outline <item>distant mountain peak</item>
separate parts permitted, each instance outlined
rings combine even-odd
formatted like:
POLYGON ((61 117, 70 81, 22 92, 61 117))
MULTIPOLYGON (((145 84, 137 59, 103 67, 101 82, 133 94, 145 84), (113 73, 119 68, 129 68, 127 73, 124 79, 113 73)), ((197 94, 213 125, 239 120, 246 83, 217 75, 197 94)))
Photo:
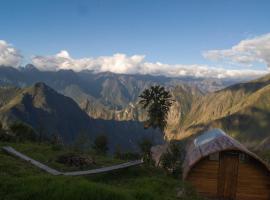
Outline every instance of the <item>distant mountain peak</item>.
POLYGON ((33 72, 38 72, 39 71, 34 65, 29 63, 30 64, 25 65, 24 67, 20 67, 21 72, 22 71, 33 72))
POLYGON ((58 93, 49 86, 43 82, 38 82, 33 85, 34 86, 29 87, 29 90, 36 94, 41 94, 45 95, 58 93))
POLYGON ((30 64, 25 65, 25 68, 28 69, 36 69, 36 67, 32 64, 28 63, 30 64))
POLYGON ((40 88, 44 89, 47 88, 51 88, 43 82, 38 82, 34 84, 35 89, 36 88, 40 88))

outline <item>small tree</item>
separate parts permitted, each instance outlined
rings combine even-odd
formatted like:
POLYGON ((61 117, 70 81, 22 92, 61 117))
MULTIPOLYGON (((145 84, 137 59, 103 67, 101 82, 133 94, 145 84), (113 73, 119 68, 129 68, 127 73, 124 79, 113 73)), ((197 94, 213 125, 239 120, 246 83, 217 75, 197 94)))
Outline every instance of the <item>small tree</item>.
POLYGON ((15 136, 17 141, 21 142, 26 141, 36 141, 37 139, 37 134, 35 130, 31 127, 30 126, 20 122, 16 122, 18 123, 15 123, 10 126, 10 130, 15 136))
POLYGON ((147 138, 145 138, 140 142, 139 143, 140 151, 141 151, 143 158, 144 163, 149 166, 154 164, 154 162, 152 158, 151 148, 153 144, 151 140, 147 138))
POLYGON ((96 137, 94 141, 93 148, 96 152, 96 153, 101 154, 106 154, 108 150, 108 140, 106 136, 107 135, 100 135, 96 137))
MULTIPOLYGON (((155 85, 157 86, 152 86, 148 89, 145 89, 139 97, 142 99, 138 102, 142 105, 143 109, 147 109, 148 117, 144 124, 145 128, 147 128, 151 127, 155 129, 158 128, 164 133, 164 131, 167 125, 167 119, 170 108, 173 102, 172 96, 168 90, 167 92, 163 86, 155 85)), ((146 162, 151 162, 152 159, 151 150, 152 143, 146 142, 147 143, 142 143, 141 145, 145 146, 142 152, 143 152, 144 160, 146 162)))
POLYGON ((169 91, 166 91, 164 87, 157 85, 155 86, 151 86, 150 89, 145 89, 139 97, 142 99, 138 102, 142 105, 143 109, 147 109, 148 116, 148 120, 144 123, 146 128, 151 127, 155 129, 159 128, 163 133, 167 125, 167 119, 168 113, 173 102, 172 96, 169 91))

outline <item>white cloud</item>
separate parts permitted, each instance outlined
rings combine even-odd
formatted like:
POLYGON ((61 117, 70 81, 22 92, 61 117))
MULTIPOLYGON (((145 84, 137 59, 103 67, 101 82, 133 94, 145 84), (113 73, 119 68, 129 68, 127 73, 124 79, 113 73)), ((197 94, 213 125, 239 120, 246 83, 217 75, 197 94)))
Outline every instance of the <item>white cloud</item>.
POLYGON ((21 62, 23 57, 22 56, 17 49, 16 49, 9 44, 5 41, 4 40, 0 40, 0 66, 7 66, 18 67, 21 62))
MULTIPOLYGON (((141 74, 162 75, 170 77, 188 76, 201 77, 230 78, 237 78, 239 77, 244 78, 260 76, 269 72, 266 70, 261 70, 243 69, 235 70, 213 67, 206 65, 192 64, 194 65, 187 65, 179 64, 171 65, 158 62, 147 62, 144 55, 138 55, 128 56, 125 54, 118 53, 111 56, 102 56, 94 58, 90 57, 77 59, 73 58, 65 49, 56 54, 51 56, 35 56, 32 58, 32 62, 39 70, 46 71, 57 71, 63 69, 71 69, 75 71, 90 70, 97 72, 105 72, 107 71, 115 73, 128 74, 141 74)), ((239 43, 239 44, 228 50, 214 50, 206 52, 205 56, 209 58, 218 60, 226 58, 232 58, 232 61, 249 64, 255 61, 267 63, 269 66, 270 60, 269 50, 270 44, 269 42, 270 34, 250 40, 245 40, 239 43)), ((18 50, 6 42, 7 41, 0 40, 0 66, 11 66, 18 68, 22 61, 23 57, 18 50)))
POLYGON ((240 64, 245 64, 243 65, 251 66, 255 63, 263 63, 270 67, 270 33, 263 35, 250 39, 243 40, 241 41, 230 49, 218 50, 210 50, 203 53, 203 56, 208 59, 216 61, 225 60, 240 64))
POLYGON ((66 50, 62 50, 62 51, 52 56, 36 56, 32 58, 32 61, 35 66, 41 70, 45 70, 56 71, 62 69, 71 69, 75 71, 79 71, 88 69, 93 71, 100 72, 109 71, 117 73, 136 73, 138 69, 137 68, 141 65, 143 60, 144 60, 144 56, 136 55, 129 57, 124 54, 115 54, 112 56, 103 56, 96 58, 89 58, 75 59, 71 58, 69 54, 66 50))
POLYGON ((174 65, 164 64, 159 62, 153 63, 145 61, 145 55, 134 55, 129 57, 128 55, 118 53, 111 56, 103 56, 95 58, 86 58, 76 59, 72 58, 66 50, 62 50, 62 51, 52 56, 36 56, 32 58, 32 61, 35 66, 41 70, 46 70, 56 71, 62 69, 71 69, 75 71, 88 70, 92 70, 95 72, 105 72, 107 71, 115 73, 132 74, 142 74, 163 75, 171 77, 187 76, 204 77, 226 78, 249 77, 253 77, 262 75, 268 72, 267 71, 251 70, 233 70, 221 68, 216 68, 205 65, 184 65, 178 64, 174 65))

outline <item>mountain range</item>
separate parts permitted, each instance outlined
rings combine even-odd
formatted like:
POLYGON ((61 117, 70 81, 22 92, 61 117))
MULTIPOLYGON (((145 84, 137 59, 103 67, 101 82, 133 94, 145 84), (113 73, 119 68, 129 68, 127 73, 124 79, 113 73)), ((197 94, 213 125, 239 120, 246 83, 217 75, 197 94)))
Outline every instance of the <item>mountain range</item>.
POLYGON ((249 82, 236 84, 223 89, 200 97, 195 101, 193 103, 187 115, 185 115, 179 131, 182 135, 188 135, 198 131, 207 127, 218 127, 223 129, 233 137, 244 143, 251 148, 254 147, 258 148, 262 145, 266 147, 266 141, 270 141, 270 74, 263 77, 249 82))
POLYGON ((80 130, 87 130, 89 135, 95 136, 101 132, 108 132, 115 146, 118 140, 124 146, 128 148, 130 139, 135 145, 135 140, 150 134, 157 134, 157 142, 161 142, 162 134, 157 130, 144 130, 141 122, 145 120, 147 115, 138 103, 138 96, 144 89, 156 84, 165 86, 172 94, 175 100, 168 117, 168 126, 165 132, 166 139, 181 139, 209 127, 220 127, 233 136, 251 147, 268 147, 270 124, 269 126, 270 112, 270 97, 269 93, 270 85, 270 75, 252 81, 242 80, 203 78, 186 77, 174 78, 161 76, 116 74, 112 73, 95 73, 91 71, 75 72, 71 70, 50 71, 39 71, 31 64, 23 68, 17 69, 10 67, 0 67, 0 83, 1 87, 0 94, 0 119, 6 122, 16 119, 22 120, 37 129, 46 127, 48 133, 59 132, 69 142, 73 140, 80 130))
POLYGON ((4 128, 8 128, 11 125, 18 122, 22 122, 32 127, 40 134, 48 138, 54 135, 59 135, 65 144, 70 144, 77 140, 82 135, 87 135, 92 142, 97 135, 106 135, 109 142, 109 147, 111 152, 116 146, 121 149, 131 151, 138 151, 138 144, 142 139, 147 138, 152 139, 154 144, 161 144, 163 141, 163 136, 161 132, 157 130, 148 129, 144 129, 143 124, 136 121, 119 121, 96 119, 89 117, 77 104, 74 100, 57 92, 45 84, 40 82, 29 87, 20 88, 5 86, 0 87, 0 120, 4 128))
MULTIPOLYGON (((186 98, 181 103, 184 111, 178 112, 180 105, 178 101, 174 106, 176 112, 171 112, 169 121, 176 125, 178 122, 177 118, 180 113, 186 112, 187 107, 190 106, 193 96, 199 96, 209 92, 218 90, 236 82, 238 80, 228 79, 200 78, 188 77, 172 78, 161 76, 116 74, 107 72, 105 73, 95 73, 88 71, 75 72, 71 70, 49 71, 40 71, 30 64, 25 67, 17 69, 10 67, 0 67, 0 85, 5 86, 9 86, 22 88, 33 85, 38 82, 44 83, 58 92, 75 100, 82 110, 84 110, 91 118, 98 119, 124 121, 130 120, 137 121, 144 121, 146 117, 145 113, 141 110, 138 104, 138 96, 143 90, 151 85, 157 84, 165 86, 173 92, 176 98, 186 98)), ((173 131, 173 125, 168 125, 172 128, 167 129, 173 131)))

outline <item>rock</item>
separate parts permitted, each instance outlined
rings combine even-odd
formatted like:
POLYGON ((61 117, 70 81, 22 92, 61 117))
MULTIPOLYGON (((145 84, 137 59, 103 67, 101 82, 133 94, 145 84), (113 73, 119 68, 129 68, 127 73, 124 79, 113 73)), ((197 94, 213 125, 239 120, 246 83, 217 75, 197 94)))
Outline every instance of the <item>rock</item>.
POLYGON ((94 165, 96 164, 94 159, 91 157, 83 155, 67 154, 66 154, 58 157, 57 162, 71 166, 81 167, 85 166, 94 165))
POLYGON ((185 190, 182 188, 177 188, 176 192, 177 191, 176 197, 178 198, 180 198, 184 197, 185 193, 185 190))

